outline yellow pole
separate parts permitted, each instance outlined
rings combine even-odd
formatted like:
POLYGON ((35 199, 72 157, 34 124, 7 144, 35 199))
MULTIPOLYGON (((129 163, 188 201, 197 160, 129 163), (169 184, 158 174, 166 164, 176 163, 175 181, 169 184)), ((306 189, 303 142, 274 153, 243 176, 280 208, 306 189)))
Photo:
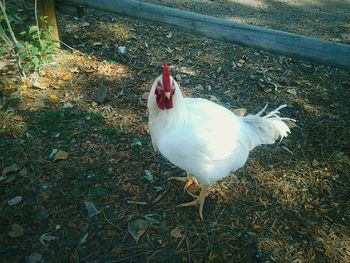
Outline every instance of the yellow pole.
MULTIPOLYGON (((60 46, 58 29, 57 26, 56 14, 55 5, 55 0, 37 0, 37 7, 39 15, 40 16, 47 16, 47 24, 51 29, 50 34, 50 38, 53 40, 57 41, 59 46, 60 46)), ((40 27, 43 27, 43 25, 39 24, 40 27)))

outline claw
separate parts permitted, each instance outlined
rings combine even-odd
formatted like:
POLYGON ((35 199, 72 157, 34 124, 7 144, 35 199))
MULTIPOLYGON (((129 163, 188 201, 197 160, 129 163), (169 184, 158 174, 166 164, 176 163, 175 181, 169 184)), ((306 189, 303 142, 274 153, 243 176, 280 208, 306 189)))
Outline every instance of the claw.
POLYGON ((173 180, 181 182, 184 182, 185 184, 185 186, 183 188, 186 192, 188 188, 193 184, 198 184, 198 182, 196 178, 188 173, 187 172, 187 177, 170 177, 167 179, 168 181, 173 180))
POLYGON ((198 196, 193 194, 189 192, 186 192, 194 198, 194 200, 186 203, 183 203, 176 206, 179 207, 183 207, 194 206, 198 206, 199 204, 199 215, 202 220, 203 220, 203 209, 205 201, 206 196, 207 196, 209 186, 202 186, 200 193, 198 196))

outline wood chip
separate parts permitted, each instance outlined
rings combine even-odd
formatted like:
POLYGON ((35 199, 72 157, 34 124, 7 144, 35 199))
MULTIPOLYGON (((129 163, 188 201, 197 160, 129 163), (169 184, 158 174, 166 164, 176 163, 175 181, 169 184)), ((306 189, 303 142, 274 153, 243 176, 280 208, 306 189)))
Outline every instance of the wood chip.
POLYGON ((54 161, 59 160, 64 160, 68 159, 68 153, 64 151, 60 150, 59 150, 55 156, 54 159, 54 161))
POLYGON ((181 228, 177 227, 175 228, 172 230, 171 229, 170 235, 175 238, 179 238, 183 237, 182 231, 181 228))
POLYGON ((149 92, 145 92, 142 96, 142 99, 147 100, 148 100, 149 94, 149 92))

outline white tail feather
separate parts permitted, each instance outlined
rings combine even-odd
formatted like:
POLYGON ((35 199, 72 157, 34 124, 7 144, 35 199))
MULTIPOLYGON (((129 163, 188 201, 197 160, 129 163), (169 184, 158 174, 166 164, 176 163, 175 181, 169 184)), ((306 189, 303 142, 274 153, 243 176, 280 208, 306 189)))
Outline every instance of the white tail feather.
POLYGON ((247 134, 250 140, 250 149, 252 149, 259 145, 264 144, 271 144, 275 142, 279 138, 284 139, 282 138, 287 137, 290 132, 290 129, 284 121, 287 120, 291 121, 295 121, 294 119, 283 117, 281 117, 277 114, 280 114, 279 110, 284 108, 288 105, 282 105, 277 108, 266 115, 262 117, 261 115, 264 113, 268 105, 267 103, 261 111, 254 115, 249 115, 242 118, 246 124, 250 127, 249 131, 247 134))

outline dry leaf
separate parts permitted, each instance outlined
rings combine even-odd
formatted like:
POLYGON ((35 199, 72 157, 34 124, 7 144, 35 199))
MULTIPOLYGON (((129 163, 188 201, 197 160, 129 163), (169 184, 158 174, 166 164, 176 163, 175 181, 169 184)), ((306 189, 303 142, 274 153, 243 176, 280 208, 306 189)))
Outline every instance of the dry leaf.
POLYGON ((73 106, 70 102, 66 102, 65 104, 64 102, 63 108, 66 108, 64 109, 69 108, 73 108, 73 106))
POLYGON ((73 78, 73 74, 70 72, 68 72, 64 74, 61 79, 65 81, 68 81, 72 79, 73 78))
POLYGON ((33 84, 32 82, 32 86, 36 88, 42 89, 46 89, 47 88, 45 84, 44 86, 44 84, 37 81, 36 80, 33 84))
POLYGON ((18 168, 17 164, 11 164, 13 165, 4 168, 2 172, 2 177, 4 177, 10 172, 15 172, 19 170, 19 166, 18 168))
POLYGON ((14 120, 19 121, 23 121, 23 117, 19 115, 16 115, 11 118, 14 120))
POLYGON ((13 224, 11 225, 12 229, 8 234, 10 237, 15 238, 22 236, 24 233, 24 229, 18 224, 13 224))
POLYGON ((178 227, 174 228, 172 231, 171 229, 170 235, 175 238, 179 238, 183 237, 182 231, 180 227, 178 227))
POLYGON ((52 102, 56 102, 58 100, 58 96, 54 94, 49 94, 48 96, 50 101, 52 102))
POLYGON ((146 92, 142 95, 142 99, 147 100, 149 96, 149 92, 146 92))
POLYGON ((234 109, 233 111, 235 115, 239 116, 243 116, 247 113, 247 109, 245 108, 237 108, 239 109, 234 109))
POLYGON ((137 243, 139 240, 147 230, 149 226, 149 222, 147 220, 141 219, 139 219, 141 218, 130 221, 128 224, 128 231, 135 240, 137 243))
POLYGON ((319 165, 319 163, 315 158, 312 162, 312 166, 314 166, 314 167, 319 165))
POLYGON ((121 247, 117 247, 119 246, 115 247, 112 249, 112 253, 116 254, 117 255, 121 255, 124 251, 125 250, 121 247))
POLYGON ((93 217, 101 213, 102 212, 98 210, 93 203, 86 201, 84 201, 86 209, 88 210, 88 213, 89 217, 93 217))
POLYGON ((102 45, 102 42, 95 42, 91 45, 94 46, 98 46, 102 45))
POLYGON ((178 55, 176 55, 174 59, 175 61, 179 61, 180 62, 184 60, 184 58, 182 56, 178 55))
POLYGON ((28 263, 40 263, 44 262, 43 260, 43 256, 37 252, 34 252, 28 256, 25 257, 25 262, 28 263))
POLYGON ((11 206, 18 205, 22 200, 22 196, 17 196, 9 200, 8 201, 8 205, 11 206))
POLYGON ((290 88, 286 90, 288 91, 287 92, 293 95, 297 95, 297 92, 295 88, 290 88))
POLYGON ((68 159, 68 153, 64 151, 60 150, 59 150, 55 156, 54 159, 54 161, 59 160, 64 160, 68 159))

